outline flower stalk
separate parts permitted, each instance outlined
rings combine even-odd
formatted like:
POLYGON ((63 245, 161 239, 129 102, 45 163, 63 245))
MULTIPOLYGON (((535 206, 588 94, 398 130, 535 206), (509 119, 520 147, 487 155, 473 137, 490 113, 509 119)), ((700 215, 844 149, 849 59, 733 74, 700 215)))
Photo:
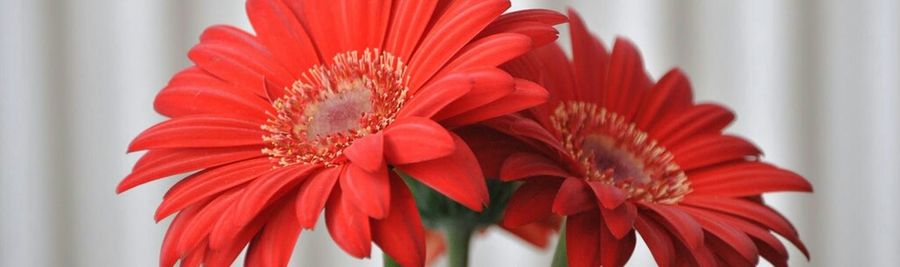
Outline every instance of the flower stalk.
POLYGON ((566 228, 564 223, 560 228, 559 236, 557 244, 551 265, 551 267, 568 267, 567 251, 566 244, 566 228))
POLYGON ((446 236, 448 256, 448 267, 468 267, 469 257, 469 252, 472 234, 477 227, 471 223, 460 221, 449 222, 444 225, 443 230, 446 236))

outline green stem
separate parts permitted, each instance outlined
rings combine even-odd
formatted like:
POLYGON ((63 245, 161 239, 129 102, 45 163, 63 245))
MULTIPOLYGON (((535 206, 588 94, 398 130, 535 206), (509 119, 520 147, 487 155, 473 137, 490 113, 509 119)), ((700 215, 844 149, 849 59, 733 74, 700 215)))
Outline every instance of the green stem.
POLYGON ((469 258, 469 247, 472 234, 475 229, 475 227, 465 222, 457 222, 455 223, 448 223, 444 225, 444 229, 447 242, 449 267, 467 267, 469 258))
POLYGON ((392 257, 391 257, 386 253, 384 253, 383 256, 383 266, 386 267, 401 267, 401 265, 395 261, 394 261, 392 257))
POLYGON ((561 227, 560 234, 558 240, 557 246, 554 254, 552 263, 550 267, 568 267, 567 253, 566 242, 566 230, 564 222, 561 227))

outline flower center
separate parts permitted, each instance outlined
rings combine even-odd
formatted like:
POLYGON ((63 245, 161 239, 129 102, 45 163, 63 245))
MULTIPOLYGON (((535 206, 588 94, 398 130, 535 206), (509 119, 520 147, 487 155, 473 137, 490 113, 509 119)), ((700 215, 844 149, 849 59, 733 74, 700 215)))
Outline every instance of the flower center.
POLYGON ((673 155, 630 122, 626 122, 624 117, 591 103, 573 101, 560 104, 551 118, 551 122, 563 143, 587 180, 603 182, 618 187, 627 193, 632 200, 666 204, 676 204, 692 190, 685 174, 673 160, 673 155))
POLYGON ((331 64, 314 66, 289 88, 285 89, 285 95, 273 102, 276 113, 270 115, 267 124, 261 127, 270 134, 262 137, 269 146, 262 151, 283 166, 298 164, 322 164, 329 167, 334 166, 344 160, 343 149, 349 147, 355 140, 370 134, 379 132, 394 121, 398 112, 408 99, 408 80, 404 63, 390 53, 367 49, 362 53, 354 51, 337 54, 331 64))

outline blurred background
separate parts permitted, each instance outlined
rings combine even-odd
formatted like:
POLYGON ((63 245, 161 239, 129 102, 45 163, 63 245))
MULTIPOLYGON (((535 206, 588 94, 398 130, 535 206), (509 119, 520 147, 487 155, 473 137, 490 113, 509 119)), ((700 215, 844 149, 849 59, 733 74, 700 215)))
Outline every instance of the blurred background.
MULTIPOLYGON (((795 222, 814 257, 809 263, 794 249, 792 266, 896 266, 900 260, 900 80, 900 0, 751 1, 592 1, 513 0, 514 8, 546 7, 561 11, 568 5, 578 9, 592 28, 608 45, 616 35, 632 39, 641 48, 651 74, 657 77, 676 65, 691 76, 698 100, 724 103, 736 111, 739 119, 729 130, 753 140, 767 152, 766 160, 806 175, 815 186, 816 194, 774 194, 771 203, 795 222)), ((156 225, 151 216, 173 178, 155 182, 120 195, 113 193, 117 181, 128 173, 137 156, 124 154, 129 140, 145 128, 163 119, 152 111, 152 98, 172 74, 189 64, 185 55, 205 27, 219 22, 250 28, 243 11, 243 0, 0 0, 0 171, 0 266, 155 266, 161 240, 169 219, 156 225)), ((552 252, 531 247, 500 231, 492 231, 475 240, 472 266, 548 266, 552 252)), ((314 232, 304 232, 292 263, 296 266, 381 266, 380 253, 373 251, 373 260, 356 260, 343 255, 321 227, 314 232)), ((629 266, 654 266, 648 251, 640 245, 629 266)), ((567 41, 566 27, 561 27, 563 43, 567 41)))

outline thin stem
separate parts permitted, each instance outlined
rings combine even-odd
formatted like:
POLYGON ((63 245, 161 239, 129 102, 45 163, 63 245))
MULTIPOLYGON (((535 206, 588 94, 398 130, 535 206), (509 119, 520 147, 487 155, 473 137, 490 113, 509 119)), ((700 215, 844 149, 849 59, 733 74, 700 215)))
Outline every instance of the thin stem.
POLYGON ((467 267, 469 258, 469 249, 471 237, 475 227, 465 222, 460 222, 456 223, 448 223, 444 225, 444 231, 445 231, 448 248, 448 255, 449 267, 467 267))
POLYGON ((565 222, 561 227, 560 234, 558 240, 557 246, 554 254, 552 263, 550 267, 568 267, 567 253, 566 242, 566 231, 565 222))
POLYGON ((401 267, 401 265, 395 261, 394 261, 392 257, 390 257, 387 253, 383 253, 383 266, 386 267, 401 267))

